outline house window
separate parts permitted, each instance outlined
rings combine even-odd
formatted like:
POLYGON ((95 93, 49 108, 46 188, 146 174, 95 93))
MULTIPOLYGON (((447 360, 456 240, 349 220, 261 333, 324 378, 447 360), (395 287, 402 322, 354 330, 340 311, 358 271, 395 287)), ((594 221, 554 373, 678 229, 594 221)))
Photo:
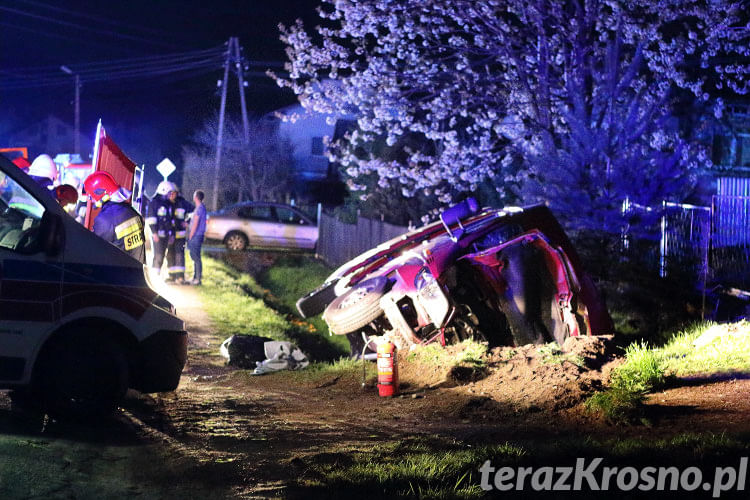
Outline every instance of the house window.
POLYGON ((311 154, 317 156, 322 156, 324 153, 323 137, 313 137, 311 143, 311 154))

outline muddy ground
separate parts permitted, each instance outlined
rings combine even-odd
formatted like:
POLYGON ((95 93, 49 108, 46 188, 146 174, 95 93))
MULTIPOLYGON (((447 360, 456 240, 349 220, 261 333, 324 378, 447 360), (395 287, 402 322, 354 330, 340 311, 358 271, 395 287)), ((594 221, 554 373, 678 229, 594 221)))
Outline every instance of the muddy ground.
POLYGON ((257 377, 226 367, 218 352, 219 340, 213 333, 194 287, 172 287, 169 294, 191 331, 189 359, 178 392, 158 395, 130 394, 124 406, 113 418, 95 425, 57 422, 13 410, 6 396, 0 396, 0 496, 18 498, 239 498, 272 497, 308 498, 332 493, 313 486, 316 474, 310 465, 331 460, 344 463, 353 452, 367 451, 384 442, 405 441, 417 436, 448 439, 468 445, 513 442, 531 443, 566 437, 632 437, 648 439, 673 436, 683 432, 750 433, 750 380, 739 377, 723 380, 689 380, 649 397, 650 425, 614 426, 585 413, 581 402, 594 390, 601 388, 617 361, 618 349, 609 338, 568 340, 562 355, 532 346, 496 349, 489 354, 487 371, 449 371, 428 363, 410 363, 408 353, 401 358, 402 397, 391 399, 378 398, 371 368, 363 388, 361 373, 299 377, 294 374, 271 374, 257 377))

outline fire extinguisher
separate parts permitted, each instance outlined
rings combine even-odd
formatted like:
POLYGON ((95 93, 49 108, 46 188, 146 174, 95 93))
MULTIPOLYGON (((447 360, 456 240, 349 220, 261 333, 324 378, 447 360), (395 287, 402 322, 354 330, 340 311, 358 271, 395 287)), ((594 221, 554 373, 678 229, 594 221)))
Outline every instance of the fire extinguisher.
POLYGON ((378 345, 377 349, 378 387, 379 396, 384 397, 390 397, 398 395, 399 389, 397 354, 397 348, 392 342, 386 342, 378 345))

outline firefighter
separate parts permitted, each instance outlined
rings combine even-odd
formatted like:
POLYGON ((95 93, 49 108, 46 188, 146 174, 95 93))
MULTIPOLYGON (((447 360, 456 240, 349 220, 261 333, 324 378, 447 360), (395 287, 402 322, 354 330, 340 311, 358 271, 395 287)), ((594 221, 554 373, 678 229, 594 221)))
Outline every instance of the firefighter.
POLYGON ((145 241, 143 220, 138 212, 127 203, 130 194, 119 186, 110 174, 102 171, 97 171, 88 176, 84 182, 84 190, 101 209, 94 221, 93 228, 94 233, 118 247, 134 258, 145 264, 145 241))
POLYGON ((51 157, 46 154, 41 154, 35 158, 29 167, 27 173, 41 186, 50 190, 54 188, 54 184, 58 176, 58 172, 57 167, 51 157))
POLYGON ((188 228, 188 220, 195 208, 190 202, 180 195, 179 190, 170 194, 170 199, 173 203, 174 211, 175 237, 174 249, 174 258, 169 268, 169 279, 179 284, 184 284, 185 262, 185 248, 187 240, 188 228))
MULTIPOLYGON (((177 189, 175 185, 171 182, 164 180, 157 187, 156 194, 152 200, 148 203, 146 222, 150 227, 152 233, 153 243, 153 257, 152 268, 157 276, 160 274, 165 255, 170 246, 174 248, 175 235, 174 222, 174 206, 170 199, 171 193, 176 193, 177 189)), ((168 267, 174 258, 174 250, 168 255, 168 267)))
POLYGON ((77 202, 78 204, 79 196, 77 190, 72 186, 68 184, 62 184, 55 187, 54 194, 58 202, 68 214, 75 217, 75 209, 77 202))

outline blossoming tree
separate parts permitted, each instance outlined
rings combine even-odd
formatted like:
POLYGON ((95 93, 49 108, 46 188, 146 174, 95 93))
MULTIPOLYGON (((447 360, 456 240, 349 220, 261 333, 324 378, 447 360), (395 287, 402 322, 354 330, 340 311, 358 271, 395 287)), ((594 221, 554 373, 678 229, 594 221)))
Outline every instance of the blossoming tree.
MULTIPOLYGON (((523 203, 546 200, 568 221, 583 220, 605 228, 625 196, 647 205, 678 193, 696 166, 710 162, 705 152, 675 123, 675 107, 679 102, 708 101, 716 91, 747 93, 748 56, 747 31, 742 24, 743 0, 322 0, 321 25, 309 32, 300 22, 280 30, 288 52, 288 77, 276 77, 279 84, 291 88, 305 108, 319 112, 357 115, 357 127, 329 146, 332 159, 341 163, 352 180, 349 187, 358 189, 357 178, 376 175, 379 186, 399 187, 405 196, 428 195, 446 204, 490 181, 501 195, 518 194, 523 203), (380 140, 400 150, 400 154, 378 155, 368 145, 380 140)), ((715 113, 721 113, 722 100, 715 101, 715 113)))

